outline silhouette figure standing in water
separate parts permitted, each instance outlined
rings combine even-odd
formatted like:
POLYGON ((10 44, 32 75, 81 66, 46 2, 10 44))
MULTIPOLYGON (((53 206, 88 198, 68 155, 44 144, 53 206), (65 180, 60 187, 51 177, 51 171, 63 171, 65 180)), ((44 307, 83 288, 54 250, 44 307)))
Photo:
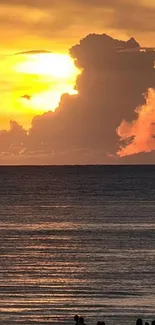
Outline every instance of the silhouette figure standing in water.
POLYGON ((143 322, 141 318, 138 318, 136 322, 136 325, 143 325, 143 322))
POLYGON ((79 323, 79 316, 77 315, 74 316, 75 324, 76 325, 79 323))
POLYGON ((84 320, 85 319, 81 316, 82 317, 79 317, 78 325, 85 325, 84 320))

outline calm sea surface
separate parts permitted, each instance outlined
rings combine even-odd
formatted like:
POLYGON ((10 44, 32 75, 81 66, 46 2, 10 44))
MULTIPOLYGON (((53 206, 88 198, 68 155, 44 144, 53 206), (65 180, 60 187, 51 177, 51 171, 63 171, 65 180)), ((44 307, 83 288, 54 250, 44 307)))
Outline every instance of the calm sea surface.
POLYGON ((97 166, 69 167, 0 167, 0 324, 7 325, 21 324, 25 325, 40 324, 74 324, 73 317, 75 313, 83 314, 86 324, 95 324, 99 320, 105 320, 107 325, 120 324, 135 324, 135 320, 139 315, 148 320, 155 318, 155 166, 97 166))

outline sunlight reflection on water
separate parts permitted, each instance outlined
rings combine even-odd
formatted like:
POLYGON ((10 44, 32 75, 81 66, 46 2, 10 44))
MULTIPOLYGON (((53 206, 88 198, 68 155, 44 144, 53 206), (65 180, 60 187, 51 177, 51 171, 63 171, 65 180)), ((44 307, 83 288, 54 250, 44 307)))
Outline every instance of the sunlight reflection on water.
MULTIPOLYGON (((0 224, 0 252, 1 256, 0 273, 0 311, 3 324, 53 324, 71 324, 75 313, 84 314, 87 323, 94 324, 103 317, 108 324, 132 324, 138 315, 142 315, 147 319, 151 319, 155 308, 155 296, 154 292, 155 282, 154 270, 155 266, 155 223, 154 219, 155 203, 153 199, 155 189, 151 188, 152 194, 148 197, 150 186, 149 179, 154 177, 155 173, 146 168, 145 176, 148 180, 148 188, 140 194, 139 185, 134 181, 137 177, 137 169, 134 169, 132 174, 128 175, 128 169, 124 171, 125 175, 123 181, 119 178, 120 167, 109 169, 105 167, 97 167, 84 173, 82 167, 77 175, 77 169, 46 168, 8 168, 7 170, 3 167, 0 180, 5 176, 6 181, 0 188, 0 207, 1 211, 0 224), (84 186, 88 187, 85 194, 81 196, 80 191, 84 186), (130 200, 128 201, 125 194, 127 188, 130 200)), ((143 173, 140 180, 143 185, 143 173)))

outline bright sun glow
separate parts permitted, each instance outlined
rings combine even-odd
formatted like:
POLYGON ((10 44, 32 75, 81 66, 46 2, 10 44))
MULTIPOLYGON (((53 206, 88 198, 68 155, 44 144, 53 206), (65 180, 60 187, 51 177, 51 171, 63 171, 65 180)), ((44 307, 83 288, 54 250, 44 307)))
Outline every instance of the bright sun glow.
POLYGON ((64 79, 72 79, 78 73, 78 69, 75 66, 73 61, 69 55, 62 54, 48 53, 42 53, 38 54, 33 54, 25 55, 25 62, 24 62, 17 64, 15 68, 17 72, 27 73, 31 74, 42 75, 51 76, 55 78, 64 79))
POLYGON ((25 83, 25 91, 19 96, 19 100, 22 106, 24 111, 30 112, 34 111, 34 115, 40 113, 50 110, 55 110, 59 103, 62 93, 76 94, 77 92, 74 88, 76 81, 77 76, 80 72, 74 64, 74 62, 70 56, 66 54, 44 53, 36 53, 34 54, 27 54, 21 55, 17 62, 14 66, 14 70, 18 75, 23 76, 23 87, 25 83), (30 85, 29 89, 28 91, 26 85, 30 85))
POLYGON ((50 110, 54 111, 58 107, 62 93, 77 94, 75 89, 76 79, 80 72, 76 67, 72 58, 66 54, 44 52, 42 53, 36 52, 21 53, 17 55, 6 55, 0 59, 0 105, 1 108, 0 113, 0 128, 9 128, 9 121, 14 120, 21 124, 27 129, 31 127, 31 122, 34 116, 38 115, 50 110))

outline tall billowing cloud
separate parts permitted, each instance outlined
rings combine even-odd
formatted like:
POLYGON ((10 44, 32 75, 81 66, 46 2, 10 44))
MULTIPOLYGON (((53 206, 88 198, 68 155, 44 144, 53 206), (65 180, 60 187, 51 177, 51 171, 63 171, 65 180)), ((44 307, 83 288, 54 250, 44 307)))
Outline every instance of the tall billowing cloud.
POLYGON ((142 152, 149 152, 153 150, 155 150, 155 90, 153 89, 149 89, 147 94, 146 95, 146 100, 145 104, 137 108, 135 111, 137 115, 137 119, 130 122, 123 120, 117 130, 117 132, 123 142, 125 142, 124 146, 122 146, 118 152, 118 155, 121 157, 139 153, 142 152))

